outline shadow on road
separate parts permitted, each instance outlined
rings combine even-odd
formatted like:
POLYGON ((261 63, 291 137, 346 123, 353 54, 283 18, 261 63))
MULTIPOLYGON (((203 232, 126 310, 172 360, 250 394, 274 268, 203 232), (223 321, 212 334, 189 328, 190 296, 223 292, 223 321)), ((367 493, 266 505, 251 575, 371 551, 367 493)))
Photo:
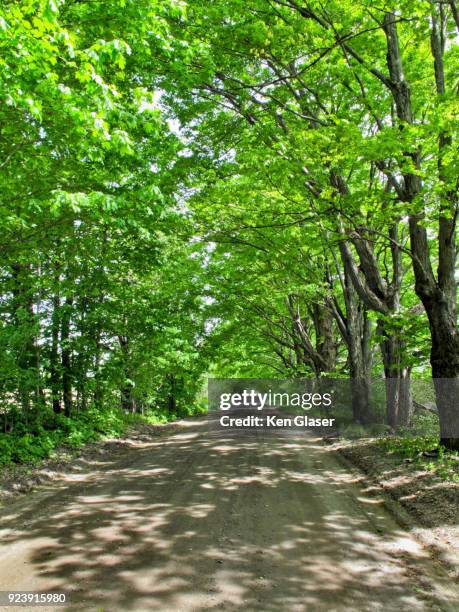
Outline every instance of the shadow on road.
MULTIPOLYGON (((2 553, 16 548, 17 572, 9 570, 17 581, 8 588, 28 588, 28 577, 33 575, 43 588, 71 592, 71 610, 250 610, 278 611, 363 610, 431 610, 429 585, 423 577, 424 552, 385 512, 379 500, 365 495, 331 453, 310 437, 225 436, 209 432, 207 419, 186 422, 173 434, 128 451, 124 456, 93 461, 80 477, 46 496, 32 495, 27 503, 14 504, 1 515, 2 553)), ((437 605, 455 604, 445 594, 439 602, 436 594, 437 605)), ((0 572, 8 573, 4 554, 0 572)))

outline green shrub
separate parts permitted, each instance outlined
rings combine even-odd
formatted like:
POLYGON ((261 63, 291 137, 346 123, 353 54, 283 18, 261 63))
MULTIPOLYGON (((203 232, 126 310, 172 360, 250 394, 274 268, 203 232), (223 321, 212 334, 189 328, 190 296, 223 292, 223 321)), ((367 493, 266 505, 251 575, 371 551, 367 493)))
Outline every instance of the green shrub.
POLYGON ((83 412, 77 412, 70 418, 62 414, 55 414, 51 409, 44 409, 39 412, 29 414, 26 422, 20 412, 15 413, 12 432, 8 434, 0 434, 0 466, 4 466, 14 463, 33 463, 50 456, 56 447, 63 444, 76 448, 82 447, 86 443, 105 437, 120 437, 128 427, 140 421, 147 422, 154 425, 166 423, 182 416, 186 416, 205 411, 205 406, 191 405, 190 409, 180 411, 180 414, 174 414, 164 408, 148 411, 146 415, 127 414, 118 408, 107 408, 100 410, 91 408, 83 412))
POLYGON ((0 466, 4 466, 10 464, 12 461, 13 449, 13 445, 12 440, 10 435, 4 434, 0 434, 0 466))
POLYGON ((30 433, 28 433, 19 438, 16 438, 13 449, 12 458, 13 461, 22 463, 26 462, 30 462, 34 463, 38 460, 48 456, 49 452, 53 446, 48 438, 35 436, 30 433))
POLYGON ((118 436, 122 434, 132 420, 120 410, 106 409, 101 411, 89 410, 85 412, 77 413, 71 418, 61 414, 56 414, 49 410, 44 410, 40 413, 30 414, 26 423, 20 412, 14 416, 13 429, 12 434, 0 434, 0 467, 13 463, 35 463, 41 459, 49 457, 57 446, 63 443, 73 447, 80 447, 90 441, 94 441, 103 436, 118 436))
POLYGON ((384 438, 379 442, 382 447, 390 452, 394 452, 405 458, 413 458, 420 453, 427 451, 432 451, 439 448, 439 444, 438 437, 434 436, 422 436, 412 437, 409 436, 405 437, 392 437, 384 438))
POLYGON ((417 437, 391 437, 380 440, 379 443, 386 451, 397 454, 403 458, 413 461, 421 468, 426 469, 434 473, 444 480, 459 481, 459 455, 457 451, 448 451, 444 446, 440 445, 437 436, 419 436, 417 437), (432 458, 424 453, 433 453, 435 450, 435 454, 432 458))

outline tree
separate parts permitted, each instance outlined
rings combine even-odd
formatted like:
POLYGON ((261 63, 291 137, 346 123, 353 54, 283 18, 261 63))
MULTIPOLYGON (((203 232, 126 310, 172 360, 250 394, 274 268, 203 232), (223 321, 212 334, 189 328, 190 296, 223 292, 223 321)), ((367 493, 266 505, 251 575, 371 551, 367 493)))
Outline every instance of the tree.
MULTIPOLYGON (((410 369, 403 364, 404 343, 399 334, 391 338, 385 324, 388 315, 398 317, 403 257, 411 260, 416 280, 416 291, 428 314, 432 340, 431 369, 435 380, 448 379, 447 386, 436 381, 443 442, 450 447, 456 446, 452 432, 458 419, 457 392, 457 351, 455 263, 454 241, 457 194, 457 159, 454 153, 454 80, 444 77, 453 73, 458 60, 453 27, 457 13, 455 4, 398 2, 396 12, 389 1, 378 7, 348 3, 278 1, 251 4, 216 2, 204 13, 202 2, 190 2, 189 18, 194 22, 193 35, 203 40, 198 57, 190 64, 185 85, 172 66, 164 76, 184 93, 180 104, 175 97, 170 106, 184 121, 189 120, 192 101, 194 110, 191 134, 218 159, 225 147, 263 158, 270 169, 282 163, 291 186, 301 184, 319 219, 328 218, 331 232, 341 232, 341 258, 345 260, 355 288, 368 307, 380 312, 381 343, 387 379, 395 378, 401 382, 388 387, 389 418, 409 418, 410 400, 403 383, 410 369), (379 267, 383 261, 373 254, 377 236, 393 256, 390 284, 384 283, 379 267), (439 248, 438 255, 429 243, 427 227, 437 217, 439 248), (402 58, 400 39, 416 40, 416 46, 402 58), (403 244, 407 215, 410 245, 403 244), (439 271, 437 279, 432 270, 438 258, 439 271), (246 135, 248 126, 253 134, 251 143, 246 135), (424 62, 425 51, 430 53, 431 62, 424 62), (408 81, 418 75, 415 88, 408 81), (352 253, 353 249, 358 259, 358 271, 352 253), (453 392, 448 398, 446 386, 453 392)), ((175 35, 186 39, 188 30, 184 28, 175 35)))

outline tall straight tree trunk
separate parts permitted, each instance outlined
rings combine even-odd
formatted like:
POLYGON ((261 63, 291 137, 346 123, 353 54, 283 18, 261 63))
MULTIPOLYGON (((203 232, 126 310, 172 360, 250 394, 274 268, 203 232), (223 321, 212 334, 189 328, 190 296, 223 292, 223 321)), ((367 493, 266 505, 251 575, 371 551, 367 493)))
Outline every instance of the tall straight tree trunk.
POLYGON ((102 406, 102 398, 101 373, 100 363, 101 359, 101 333, 98 327, 94 332, 93 338, 95 346, 94 359, 94 388, 93 399, 95 407, 99 410, 102 406))
POLYGON ((172 374, 168 374, 167 379, 169 384, 168 399, 167 397, 168 412, 175 413, 177 409, 176 388, 176 377, 172 374))
POLYGON ((29 267, 15 262, 12 266, 13 288, 13 314, 15 323, 23 339, 18 351, 17 363, 18 371, 18 389, 21 406, 24 417, 27 421, 31 405, 31 392, 36 387, 37 369, 37 346, 34 327, 35 319, 33 308, 33 299, 31 293, 29 267))
POLYGON ((33 336, 33 345, 35 374, 35 404, 37 409, 43 408, 46 404, 42 378, 41 373, 41 356, 40 345, 38 338, 40 331, 41 310, 42 300, 42 291, 40 279, 42 274, 41 267, 39 264, 36 269, 36 275, 39 279, 36 300, 32 300, 31 301, 31 306, 32 320, 36 323, 37 329, 33 336), (35 301, 35 315, 34 312, 34 302, 35 301))
POLYGON ((120 389, 121 399, 121 407, 125 412, 136 413, 136 404, 133 392, 133 386, 131 380, 132 372, 131 374, 129 347, 129 338, 126 336, 119 335, 118 338, 122 354, 124 379, 120 389))
POLYGON ((73 402, 72 391, 72 367, 70 341, 70 325, 73 302, 73 297, 66 297, 64 303, 62 310, 61 325, 61 356, 62 378, 63 401, 64 405, 64 412, 67 417, 71 417, 73 402))
POLYGON ((53 308, 51 326, 51 341, 50 364, 50 380, 51 392, 52 408, 55 414, 61 413, 61 382, 59 360, 59 339, 60 317, 60 298, 57 289, 53 296, 52 302, 53 308))
MULTIPOLYGON (((91 353, 88 346, 85 350, 80 348, 76 353, 73 360, 73 378, 77 396, 75 404, 76 410, 86 410, 88 403, 88 371, 90 367, 91 357, 91 353)), ((88 331, 87 318, 89 307, 89 300, 87 296, 81 296, 77 307, 78 315, 76 322, 77 327, 82 337, 88 338, 88 331)))
MULTIPOLYGON (((353 308, 347 310, 347 319, 346 323, 347 333, 347 340, 349 367, 349 371, 351 383, 351 396, 354 420, 363 424, 371 423, 372 419, 372 412, 370 404, 371 363, 370 344, 370 335, 369 322, 362 304, 355 303, 353 308)), ((354 298, 358 297, 354 294, 354 298)))

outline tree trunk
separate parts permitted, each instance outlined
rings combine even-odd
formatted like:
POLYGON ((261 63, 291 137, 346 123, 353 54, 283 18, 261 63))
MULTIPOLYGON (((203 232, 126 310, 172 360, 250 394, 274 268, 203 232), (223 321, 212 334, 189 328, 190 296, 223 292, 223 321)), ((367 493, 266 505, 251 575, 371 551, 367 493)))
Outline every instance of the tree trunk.
POLYGON ((351 395, 353 415, 355 422, 363 424, 369 424, 372 420, 372 413, 370 405, 370 377, 371 365, 365 354, 367 353, 363 344, 368 344, 369 336, 365 338, 361 335, 361 326, 360 322, 352 321, 348 326, 348 349, 349 371, 351 383, 351 395))
POLYGON ((176 377, 172 374, 168 374, 166 378, 167 378, 169 388, 168 392, 167 401, 168 411, 174 414, 177 410, 176 387, 176 377))
POLYGON ((289 293, 286 303, 293 326, 295 340, 293 345, 301 347, 302 357, 303 363, 312 369, 316 377, 320 377, 322 374, 334 369, 336 361, 336 345, 334 335, 333 322, 333 318, 324 306, 319 304, 315 305, 313 311, 309 311, 312 320, 314 325, 315 338, 312 338, 303 318, 300 311, 300 298, 289 293))
POLYGON ((322 357, 325 372, 331 372, 336 368, 337 348, 334 330, 334 320, 329 310, 322 305, 317 303, 313 308, 313 318, 316 336, 316 349, 318 354, 322 357))
POLYGON ((73 400, 72 395, 72 366, 71 359, 70 336, 70 324, 73 301, 73 297, 67 297, 65 300, 62 314, 61 329, 61 356, 62 378, 62 384, 64 408, 65 416, 69 417, 71 416, 73 400))
POLYGON ((59 320, 60 302, 59 293, 58 295, 57 290, 52 299, 53 307, 51 328, 51 336, 50 373, 50 379, 52 406, 54 413, 61 413, 61 401, 60 397, 61 383, 59 371, 59 356, 58 352, 59 348, 59 328, 60 324, 59 320))
MULTIPOLYGON (((436 400, 440 423, 440 442, 449 449, 459 450, 459 338, 457 326, 456 249, 455 239, 457 215, 457 187, 448 187, 448 181, 444 168, 444 159, 453 144, 452 134, 441 132, 438 141, 438 177, 444 188, 440 208, 438 240, 439 244, 438 290, 433 292, 432 298, 423 300, 429 319, 432 340, 431 355, 431 363, 436 395, 436 400)), ((431 48, 433 57, 437 94, 442 97, 446 92, 446 83, 443 57, 445 49, 445 39, 446 19, 444 6, 440 4, 433 12, 431 23, 431 48)), ((459 21, 457 8, 455 2, 449 2, 455 22, 459 31, 459 21)))
POLYGON ((129 361, 130 361, 129 348, 129 338, 126 336, 119 335, 118 338, 123 358, 123 363, 124 381, 121 390, 121 406, 124 411, 130 413, 136 413, 136 404, 133 392, 133 385, 131 381, 131 371, 129 361))
MULTIPOLYGON (((409 217, 409 228, 416 293, 424 305, 429 321, 432 342, 431 355, 431 364, 440 423, 440 441, 448 448, 459 450, 459 434, 458 430, 459 416, 459 341, 456 316, 456 248, 455 239, 457 212, 455 208, 457 197, 457 187, 449 189, 445 180, 443 168, 443 158, 451 146, 452 140, 451 135, 440 132, 438 146, 438 177, 441 183, 445 183, 445 193, 440 194, 440 207, 438 219, 438 273, 436 279, 433 271, 427 232, 423 223, 424 211, 417 212, 409 217)), ((397 29, 397 19, 395 14, 389 13, 385 15, 384 26, 387 42, 387 57, 391 83, 391 89, 399 119, 409 124, 413 123, 413 117, 409 85, 405 82, 397 29)), ((433 7, 431 31, 431 49, 434 65, 437 95, 445 95, 445 75, 443 63, 444 45, 442 41, 441 30, 444 26, 443 6, 439 5, 440 16, 435 14, 437 8, 433 7)), ((419 195, 422 185, 418 173, 404 173, 403 200, 410 203, 419 195)), ((405 154, 412 159, 415 168, 419 168, 420 162, 419 152, 405 154)))
MULTIPOLYGON (((385 316, 396 314, 400 307, 400 293, 402 277, 401 254, 399 247, 395 246, 398 241, 398 229, 396 222, 388 230, 393 241, 391 245, 392 269, 392 278, 383 278, 380 272, 373 245, 364 226, 352 231, 340 228, 343 239, 340 243, 340 253, 347 274, 351 280, 359 297, 368 308, 385 316), (356 263, 350 245, 354 246, 359 258, 360 267, 356 263)), ((412 415, 411 396, 409 386, 409 370, 402 365, 402 347, 403 343, 398 334, 391 334, 384 330, 384 322, 382 318, 378 321, 378 332, 382 338, 380 343, 383 359, 386 380, 396 379, 386 384, 386 407, 387 423, 396 430, 401 425, 408 425, 412 415)), ((340 175, 332 171, 330 175, 330 183, 341 194, 349 194, 348 186, 340 175)))
POLYGON ((429 320, 432 337, 431 360, 432 372, 436 394, 436 402, 440 423, 440 442, 448 448, 459 451, 459 339, 455 322, 453 316, 455 312, 455 302, 444 300, 439 300, 438 298, 431 301, 427 299, 425 305, 429 320))
POLYGON ((371 333, 370 325, 363 302, 360 300, 352 281, 346 261, 344 261, 344 273, 342 277, 337 259, 334 255, 341 282, 345 306, 345 314, 341 310, 337 302, 333 300, 330 305, 342 337, 347 346, 353 418, 356 423, 367 424, 372 421, 372 412, 370 404, 370 383, 371 363, 370 340, 371 333))
POLYGON ((386 398, 386 416, 387 424, 396 431, 401 427, 410 427, 413 412, 413 406, 411 394, 411 381, 410 377, 411 371, 410 367, 403 365, 404 341, 396 334, 389 334, 384 331, 383 324, 378 320, 378 329, 377 333, 381 337, 380 344, 383 361, 385 378, 386 398))
POLYGON ((35 370, 35 377, 39 375, 36 369, 37 364, 36 353, 37 347, 34 335, 34 320, 33 303, 29 279, 30 271, 27 266, 18 263, 12 265, 13 289, 13 315, 16 327, 20 330, 20 335, 23 339, 18 350, 17 364, 18 370, 18 389, 21 406, 24 417, 27 420, 31 405, 31 392, 35 385, 33 381, 33 373, 35 370))
POLYGON ((123 410, 127 413, 136 413, 136 408, 135 399, 133 398, 132 387, 131 383, 126 383, 121 389, 121 406, 123 410))
POLYGON ((93 401, 96 408, 99 409, 102 407, 103 395, 102 381, 101 362, 102 349, 101 342, 101 326, 99 322, 90 328, 90 336, 94 344, 93 366, 94 374, 94 378, 93 401))

